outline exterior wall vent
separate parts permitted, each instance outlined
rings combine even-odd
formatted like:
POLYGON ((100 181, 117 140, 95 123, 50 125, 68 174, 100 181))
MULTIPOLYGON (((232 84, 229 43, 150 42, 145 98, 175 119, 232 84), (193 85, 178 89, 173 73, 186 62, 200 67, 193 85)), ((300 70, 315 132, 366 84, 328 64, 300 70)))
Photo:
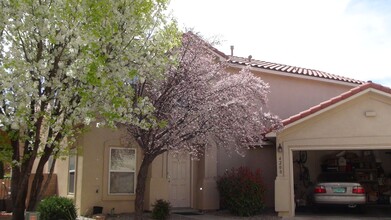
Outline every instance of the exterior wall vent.
POLYGON ((365 114, 366 117, 376 117, 376 115, 377 115, 375 111, 366 111, 365 114))

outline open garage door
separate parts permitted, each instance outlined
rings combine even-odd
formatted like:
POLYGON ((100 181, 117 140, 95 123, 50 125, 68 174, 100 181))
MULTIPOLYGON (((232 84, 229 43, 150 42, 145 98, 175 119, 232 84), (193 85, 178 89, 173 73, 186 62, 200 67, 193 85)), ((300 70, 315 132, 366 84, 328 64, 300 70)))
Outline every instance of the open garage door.
MULTIPOLYGON (((275 209, 280 216, 295 216, 296 206, 312 202, 307 198, 309 189, 298 186, 300 179, 296 176, 302 174, 297 168, 296 160, 301 151, 307 151, 307 162, 301 165, 308 167, 309 182, 315 184, 318 174, 325 171, 352 172, 365 187, 367 201, 378 206, 380 202, 389 207, 388 193, 390 172, 391 130, 391 89, 372 83, 368 83, 353 89, 345 93, 310 108, 283 121, 284 128, 276 133, 277 155, 277 175, 275 183, 276 197, 275 209), (379 169, 379 163, 384 171, 383 175, 379 169)), ((334 191, 342 193, 344 189, 340 188, 334 191)))
POLYGON ((302 150, 292 151, 293 182, 295 209, 296 215, 323 215, 334 216, 359 215, 374 216, 378 217, 391 215, 391 207, 390 202, 391 198, 391 149, 373 149, 369 148, 364 150, 302 150), (351 189, 343 185, 343 181, 354 182, 360 183, 365 191, 356 191, 362 195, 354 194, 365 198, 365 206, 360 206, 355 199, 359 197, 351 197, 348 191, 353 189, 351 189), (329 176, 333 182, 333 187, 320 189, 324 184, 316 184, 322 181, 323 176, 329 176), (319 206, 316 196, 330 199, 325 201, 328 205, 319 206), (340 204, 346 198, 349 204, 340 204), (341 176, 346 178, 340 178, 341 176))

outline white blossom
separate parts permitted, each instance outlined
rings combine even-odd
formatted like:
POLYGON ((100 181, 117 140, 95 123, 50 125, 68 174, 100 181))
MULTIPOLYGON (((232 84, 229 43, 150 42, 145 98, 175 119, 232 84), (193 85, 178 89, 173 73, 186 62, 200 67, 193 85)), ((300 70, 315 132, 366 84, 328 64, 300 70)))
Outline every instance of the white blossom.
MULTIPOLYGON (((149 99, 134 99, 134 90, 132 85, 128 83, 138 76, 154 71, 157 77, 168 62, 172 62, 164 53, 177 44, 177 31, 175 23, 166 22, 164 17, 155 16, 165 9, 165 1, 155 0, 150 1, 136 0, 126 0, 122 1, 112 0, 99 1, 89 0, 82 1, 74 0, 39 1, 31 0, 21 1, 1 0, 0 7, 0 129, 18 139, 25 151, 13 156, 24 167, 23 172, 29 174, 32 170, 32 161, 40 157, 45 162, 42 155, 53 154, 58 157, 67 152, 67 148, 73 143, 85 126, 93 122, 99 116, 105 121, 100 124, 115 126, 117 122, 132 123, 145 127, 153 125, 153 121, 148 120, 140 121, 134 117, 133 110, 145 114, 150 114, 154 109, 149 99)), ((7 159, 11 162, 11 157, 7 159)))

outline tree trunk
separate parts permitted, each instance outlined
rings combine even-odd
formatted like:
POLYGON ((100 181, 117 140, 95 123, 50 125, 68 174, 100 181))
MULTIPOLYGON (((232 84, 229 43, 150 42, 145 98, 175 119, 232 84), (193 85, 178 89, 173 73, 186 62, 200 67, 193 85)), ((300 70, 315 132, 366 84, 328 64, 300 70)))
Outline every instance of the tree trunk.
MULTIPOLYGON (((11 188, 11 195, 13 207, 13 211, 12 220, 24 220, 24 214, 26 206, 26 200, 28 189, 29 178, 35 157, 34 153, 27 159, 23 161, 21 165, 13 165, 12 169, 11 188)), ((14 140, 11 142, 13 150, 13 154, 12 157, 13 161, 20 161, 20 155, 19 140, 14 140)))
POLYGON ((1 160, 0 163, 0 179, 4 179, 4 164, 1 160))
POLYGON ((28 187, 28 179, 26 182, 24 179, 29 177, 24 177, 25 174, 20 172, 18 167, 16 167, 13 171, 11 182, 11 194, 13 207, 12 212, 13 212, 12 219, 13 220, 24 220, 24 216, 25 208, 26 208, 25 203, 27 195, 28 187), (18 183, 14 185, 14 181, 18 181, 18 183), (19 170, 15 172, 14 170, 19 170), (16 173, 15 175, 14 177, 14 173, 16 173))
MULTIPOLYGON (((25 204, 24 200, 22 203, 18 201, 22 201, 18 198, 24 194, 27 194, 27 190, 21 187, 20 183, 22 182, 22 178, 23 178, 20 167, 15 165, 12 166, 11 188, 12 210, 13 214, 12 216, 12 220, 23 220, 24 218, 25 204)), ((13 153, 12 157, 13 161, 19 161, 20 154, 19 141, 14 139, 11 143, 11 144, 13 148, 13 153)), ((26 195, 24 197, 26 199, 26 195)))
POLYGON ((152 155, 144 154, 144 157, 137 176, 136 196, 135 203, 135 220, 142 220, 143 218, 144 204, 144 198, 146 185, 146 181, 148 173, 149 166, 150 166, 154 159, 157 155, 152 155))
POLYGON ((43 173, 42 171, 38 173, 38 170, 34 177, 31 187, 30 194, 28 202, 27 211, 34 211, 37 203, 39 193, 40 193, 43 180, 43 173))
POLYGON ((28 206, 27 209, 29 211, 35 211, 36 206, 39 199, 39 195, 41 195, 41 190, 45 190, 46 189, 42 189, 43 177, 43 170, 45 165, 49 159, 52 152, 53 151, 49 148, 45 150, 45 154, 40 158, 31 187, 30 193, 28 206))
POLYGON ((26 189, 20 190, 18 194, 20 195, 21 200, 16 200, 16 202, 13 202, 12 216, 12 220, 24 220, 24 212, 26 208, 25 202, 27 195, 27 186, 26 189), (24 197, 24 201, 23 199, 24 197), (20 202, 21 201, 23 202, 20 202))
POLYGON ((56 163, 56 159, 54 158, 48 175, 47 179, 44 184, 42 188, 44 190, 40 190, 40 192, 37 197, 37 201, 40 201, 45 193, 46 193, 46 189, 47 190, 52 178, 54 172, 54 168, 56 163))
MULTIPOLYGON (((14 165, 12 165, 11 180, 11 195, 12 203, 13 205, 16 200, 16 198, 18 191, 18 187, 20 180, 20 172, 19 168, 14 165)), ((15 161, 19 161, 20 154, 19 143, 18 141, 12 141, 11 144, 13 148, 12 160, 15 161)))

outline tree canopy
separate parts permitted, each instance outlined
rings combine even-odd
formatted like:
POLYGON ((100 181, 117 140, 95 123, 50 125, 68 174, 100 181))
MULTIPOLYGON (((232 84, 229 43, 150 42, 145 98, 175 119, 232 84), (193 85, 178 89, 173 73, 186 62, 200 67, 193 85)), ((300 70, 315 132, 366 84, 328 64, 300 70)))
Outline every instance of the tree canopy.
MULTIPOLYGON (((136 194, 136 215, 142 212, 145 183, 148 167, 157 156, 167 151, 174 152, 184 151, 197 158, 205 152, 212 142, 216 142, 218 146, 234 152, 242 153, 244 149, 248 149, 255 143, 259 143, 263 134, 273 129, 278 129, 281 125, 278 117, 264 110, 267 103, 267 96, 270 87, 258 77, 254 76, 247 67, 236 73, 229 73, 226 57, 220 57, 212 51, 212 47, 198 36, 190 32, 183 35, 182 46, 171 52, 177 59, 176 63, 167 67, 162 79, 150 76, 138 80, 133 84, 136 98, 148 97, 155 108, 153 114, 155 124, 149 123, 151 127, 145 128, 128 124, 129 135, 136 139, 143 152, 144 157, 138 174, 136 194)), ((135 116, 141 120, 145 120, 149 116, 141 112, 135 116)))
MULTIPOLYGON (((138 80, 134 85, 137 97, 148 97, 155 108, 153 114, 156 121, 160 123, 147 129, 129 124, 128 130, 138 141, 145 153, 153 154, 171 151, 185 150, 196 156, 204 151, 206 146, 209 142, 208 137, 212 138, 222 146, 231 147, 240 154, 240 149, 249 148, 251 143, 257 143, 262 139, 262 135, 270 130, 281 126, 279 118, 271 113, 264 110, 267 103, 267 96, 269 92, 269 86, 260 77, 254 76, 247 67, 242 69, 239 73, 231 73, 227 71, 227 60, 218 56, 210 50, 211 46, 199 37, 189 32, 184 34, 181 47, 175 52, 178 57, 178 63, 169 66, 163 78, 146 77, 142 80, 138 80)), ((141 119, 146 117, 141 113, 137 115, 141 119)))
MULTIPOLYGON (((68 146, 74 142, 74 137, 83 127, 101 116, 110 126, 118 122, 128 123, 141 127, 149 127, 146 120, 133 117, 134 113, 150 114, 154 109, 147 96, 135 98, 135 94, 132 86, 134 81, 149 77, 160 77, 171 58, 165 54, 179 43, 176 25, 164 13, 167 6, 167 0, 107 0, 103 1, 97 0, 2 0, 0 6, 0 128, 11 138, 11 146, 6 147, 12 156, 9 160, 13 165, 13 200, 19 204, 25 201, 25 192, 16 189, 25 189, 27 185, 26 174, 31 173, 34 160, 40 157, 39 166, 35 172, 41 172, 50 155, 57 155, 68 146)), ((21 213, 25 211, 15 210, 21 213)))

